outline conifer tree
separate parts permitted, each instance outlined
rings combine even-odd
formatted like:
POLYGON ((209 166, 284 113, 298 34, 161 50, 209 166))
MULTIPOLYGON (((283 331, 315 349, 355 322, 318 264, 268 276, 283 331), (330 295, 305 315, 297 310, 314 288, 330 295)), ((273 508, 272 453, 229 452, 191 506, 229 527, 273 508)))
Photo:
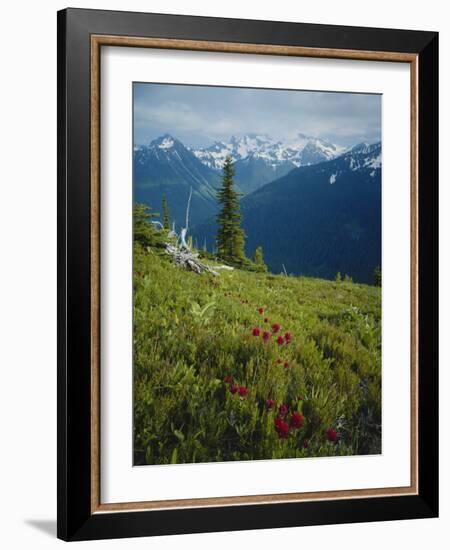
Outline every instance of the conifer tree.
POLYGON ((164 229, 169 230, 170 230, 170 216, 166 195, 163 195, 162 201, 163 217, 163 225, 164 229))
POLYGON ((263 254, 263 250, 261 246, 258 246, 255 250, 253 260, 255 264, 259 265, 263 265, 264 263, 263 254))
POLYGON ((227 156, 223 168, 222 185, 218 192, 217 196, 220 207, 220 211, 217 217, 218 229, 216 239, 218 251, 218 256, 227 261, 237 263, 242 262, 245 258, 244 248, 245 242, 245 235, 241 227, 241 218, 239 200, 239 195, 234 188, 234 171, 231 156, 227 156))
POLYGON ((134 241, 145 247, 148 246, 153 246, 159 244, 160 239, 158 234, 151 222, 152 218, 158 217, 160 213, 152 213, 147 205, 140 203, 135 203, 133 211, 133 225, 134 241))

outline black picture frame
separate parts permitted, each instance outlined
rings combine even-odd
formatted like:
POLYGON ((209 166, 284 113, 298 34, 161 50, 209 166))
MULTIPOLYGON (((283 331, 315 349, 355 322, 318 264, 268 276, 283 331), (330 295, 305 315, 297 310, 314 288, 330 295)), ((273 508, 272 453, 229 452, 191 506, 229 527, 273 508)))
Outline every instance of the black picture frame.
POLYGON ((58 358, 58 537, 64 540, 80 540, 283 527, 437 517, 438 513, 438 33, 431 32, 199 17, 77 9, 58 11, 58 358), (412 53, 418 55, 418 306, 419 368, 418 461, 419 487, 417 495, 244 505, 103 513, 91 513, 91 373, 90 186, 90 38, 94 35, 107 35, 180 39, 354 50, 412 53))

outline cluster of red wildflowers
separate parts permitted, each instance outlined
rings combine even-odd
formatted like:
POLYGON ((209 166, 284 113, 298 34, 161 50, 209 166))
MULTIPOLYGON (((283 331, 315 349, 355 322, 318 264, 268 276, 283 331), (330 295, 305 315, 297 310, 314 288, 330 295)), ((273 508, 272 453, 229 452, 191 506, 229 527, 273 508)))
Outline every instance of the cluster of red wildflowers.
MULTIPOLYGON (((279 437, 284 439, 288 437, 290 429, 298 429, 302 427, 303 423, 303 418, 301 414, 296 411, 292 413, 288 422, 286 417, 288 410, 286 404, 280 404, 277 415, 275 419, 275 428, 279 437)), ((252 335, 259 338, 261 335, 264 342, 268 342, 272 335, 277 335, 276 342, 279 346, 288 345, 292 340, 292 336, 290 332, 285 332, 284 335, 280 334, 281 326, 278 322, 271 325, 271 332, 268 330, 262 330, 257 326, 252 329, 252 335)), ((273 410, 277 403, 272 399, 266 399, 266 409, 273 410)), ((277 364, 282 364, 286 370, 290 368, 289 362, 278 357, 277 364)), ((257 311, 260 315, 264 315, 264 307, 259 307, 257 311)), ((264 316, 264 323, 269 323, 269 318, 264 316)))
POLYGON ((303 416, 297 411, 292 412, 289 419, 287 417, 288 409, 285 404, 281 404, 278 410, 278 413, 275 419, 275 428, 277 432, 280 439, 285 439, 288 437, 290 429, 300 429, 303 425, 303 416))
MULTIPOLYGON (((262 336, 263 342, 268 342, 272 334, 267 330, 263 331, 257 326, 252 329, 252 334, 254 337, 258 337, 262 336)), ((292 340, 292 334, 287 331, 283 335, 279 334, 276 339, 277 344, 281 346, 289 344, 292 340)), ((278 334, 281 330, 281 325, 278 323, 273 323, 271 326, 271 330, 273 335, 278 334)), ((286 370, 290 368, 290 365, 288 361, 284 361, 280 358, 277 359, 277 364, 282 364, 286 370)), ((261 315, 264 314, 264 308, 259 306, 258 311, 261 315)), ((268 323, 269 321, 268 317, 264 317, 264 323, 268 323)))
POLYGON ((238 394, 240 398, 245 398, 248 394, 248 388, 244 386, 238 386, 238 385, 234 383, 233 378, 230 376, 225 376, 223 380, 225 384, 229 386, 229 390, 231 394, 238 394))
POLYGON ((303 422, 303 418, 301 414, 297 412, 293 412, 290 420, 291 427, 295 428, 299 428, 302 426, 303 422))
POLYGON ((277 432, 280 439, 285 439, 288 437, 289 433, 289 427, 288 423, 284 421, 282 417, 278 415, 275 420, 275 428, 277 432))
MULTIPOLYGON (((252 329, 252 336, 259 337, 262 333, 262 338, 264 342, 268 342, 272 334, 267 330, 263 331, 257 326, 252 329)), ((292 336, 290 332, 285 332, 284 336, 280 334, 276 339, 277 344, 280 346, 288 344, 292 341, 292 336)), ((280 332, 282 326, 278 323, 274 323, 271 327, 272 333, 274 335, 280 332)), ((264 307, 259 307, 257 311, 262 315, 264 314, 264 307)), ((269 318, 264 316, 264 323, 269 323, 269 318)))
MULTIPOLYGON (((275 429, 280 439, 287 439, 291 430, 297 430, 303 427, 304 417, 297 411, 293 411, 289 414, 288 407, 283 402, 279 406, 274 422, 275 429)), ((272 335, 278 335, 275 342, 280 346, 289 345, 292 340, 292 334, 287 331, 283 334, 280 334, 281 326, 278 322, 271 325, 271 332, 268 330, 262 330, 259 326, 255 326, 252 330, 253 337, 262 337, 263 342, 268 342, 272 335)), ((239 386, 235 384, 231 376, 226 376, 223 382, 229 386, 229 391, 233 394, 238 394, 241 398, 245 398, 248 394, 248 389, 244 386, 239 386)), ((325 436, 329 441, 333 443, 337 441, 337 432, 330 427, 325 430, 325 436)), ((275 400, 268 398, 265 402, 266 409, 271 411, 276 409, 277 404, 275 400)), ((276 363, 283 366, 287 371, 290 367, 289 361, 278 358, 276 363)), ((302 445, 306 450, 309 446, 309 440, 304 440, 302 445)), ((257 310, 260 315, 264 315, 265 310, 260 306, 257 310)), ((269 323, 269 318, 264 316, 264 324, 269 323)), ((299 400, 303 400, 303 396, 299 396, 299 400)))

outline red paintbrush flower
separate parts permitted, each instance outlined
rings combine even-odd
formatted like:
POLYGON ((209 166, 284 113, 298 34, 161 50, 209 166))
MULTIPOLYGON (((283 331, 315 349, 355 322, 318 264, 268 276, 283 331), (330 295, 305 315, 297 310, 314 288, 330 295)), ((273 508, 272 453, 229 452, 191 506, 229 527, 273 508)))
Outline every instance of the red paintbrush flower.
POLYGON ((248 389, 246 387, 242 386, 240 386, 238 392, 239 390, 239 396, 242 398, 246 397, 248 393, 248 389))
POLYGON ((259 313, 262 314, 264 313, 264 309, 263 307, 259 307, 258 310, 259 313))
POLYGON ((278 333, 281 328, 280 324, 276 323, 272 325, 272 329, 273 333, 278 333))
POLYGON ((280 346, 284 344, 284 340, 283 336, 279 335, 281 336, 278 336, 277 341, 278 345, 280 345, 280 346))
POLYGON ((224 381, 225 384, 229 384, 233 382, 233 378, 230 376, 225 376, 223 381, 224 381))
POLYGON ((337 438, 337 433, 334 429, 330 428, 329 428, 325 430, 325 433, 328 440, 332 442, 335 442, 337 438))
POLYGON ((263 338, 264 342, 267 342, 268 341, 270 337, 270 333, 268 331, 264 331, 263 334, 263 338))
POLYGON ((238 386, 236 384, 232 384, 230 387, 230 391, 233 395, 234 394, 238 391, 238 386))
POLYGON ((303 448, 307 449, 309 446, 309 441, 307 440, 306 439, 303 443, 303 448))
POLYGON ((260 329, 258 327, 254 327, 252 331, 252 335, 258 337, 260 334, 260 329))
POLYGON ((291 368, 290 367, 290 364, 287 362, 284 363, 284 368, 287 369, 291 368))
POLYGON ((303 418, 301 414, 297 412, 293 412, 291 416, 291 426, 294 428, 300 428, 303 424, 303 418))
POLYGON ((267 399, 266 401, 266 405, 267 409, 271 410, 274 409, 276 403, 275 402, 273 399, 267 399))
POLYGON ((282 417, 278 416, 277 416, 275 420, 275 428, 278 434, 279 438, 283 438, 284 439, 288 437, 289 429, 289 425, 284 421, 282 417))
POLYGON ((290 332, 286 332, 284 335, 284 337, 286 341, 286 343, 290 343, 292 339, 292 336, 290 332))
POLYGON ((266 317, 264 319, 265 324, 266 323, 270 320, 266 317))
POLYGON ((279 410, 279 414, 282 418, 283 417, 286 415, 287 411, 287 407, 284 403, 280 405, 279 410))

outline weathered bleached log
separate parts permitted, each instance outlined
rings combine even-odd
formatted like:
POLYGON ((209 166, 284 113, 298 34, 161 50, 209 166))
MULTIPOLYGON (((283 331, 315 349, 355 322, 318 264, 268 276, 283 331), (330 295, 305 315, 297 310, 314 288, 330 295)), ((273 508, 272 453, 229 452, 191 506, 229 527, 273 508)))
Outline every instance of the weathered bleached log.
POLYGON ((183 268, 199 274, 205 273, 210 273, 216 276, 220 275, 216 270, 226 270, 231 271, 235 268, 231 266, 223 265, 218 265, 210 266, 203 263, 199 258, 199 254, 179 247, 170 243, 165 244, 166 251, 172 258, 173 262, 177 265, 183 268))
POLYGON ((194 272, 200 274, 207 272, 216 276, 219 274, 213 269, 199 260, 199 255, 189 250, 179 248, 172 244, 166 242, 166 251, 172 258, 175 264, 183 268, 194 272))
POLYGON ((220 270, 226 270, 230 271, 234 270, 234 267, 226 265, 218 265, 213 267, 215 268, 213 269, 220 270))

